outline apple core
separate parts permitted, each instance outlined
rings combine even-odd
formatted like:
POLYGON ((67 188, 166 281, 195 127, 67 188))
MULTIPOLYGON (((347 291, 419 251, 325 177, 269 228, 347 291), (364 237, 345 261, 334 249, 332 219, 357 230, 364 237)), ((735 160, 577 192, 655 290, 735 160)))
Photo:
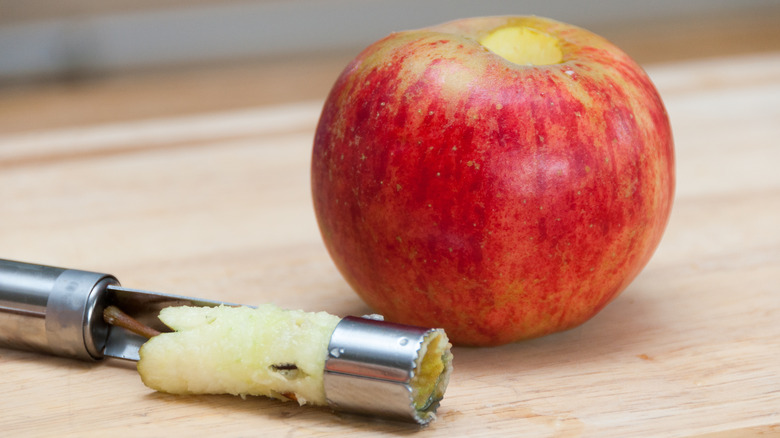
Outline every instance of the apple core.
POLYGON ((510 62, 520 65, 533 65, 537 66, 557 64, 561 63, 563 58, 558 39, 552 36, 534 29, 523 26, 509 26, 497 29, 493 31, 479 41, 487 49, 510 62))
POLYGON ((448 383, 451 370, 452 356, 449 349, 450 345, 446 336, 441 331, 433 331, 428 334, 423 342, 415 372, 410 383, 413 391, 412 396, 415 408, 422 413, 428 411, 433 404, 441 400, 448 383))

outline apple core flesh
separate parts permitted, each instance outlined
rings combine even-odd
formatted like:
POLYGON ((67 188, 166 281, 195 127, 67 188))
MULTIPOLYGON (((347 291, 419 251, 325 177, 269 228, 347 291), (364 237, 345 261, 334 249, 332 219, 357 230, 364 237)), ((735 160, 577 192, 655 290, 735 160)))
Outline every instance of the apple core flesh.
POLYGON ((413 403, 416 409, 422 412, 427 411, 432 403, 443 398, 444 391, 448 383, 452 356, 448 350, 450 346, 446 335, 441 332, 432 332, 426 339, 420 352, 419 363, 415 369, 415 374, 411 380, 410 385, 413 389, 412 394, 413 403))
POLYGON ((558 39, 545 33, 524 26, 510 26, 497 29, 478 41, 488 49, 507 60, 518 65, 534 65, 538 66, 556 64, 560 63, 563 58, 558 39))
POLYGON ((660 240, 670 214, 674 190, 674 158, 671 128, 663 103, 648 76, 631 58, 606 40, 583 29, 540 17, 484 17, 457 21, 419 30, 395 33, 369 46, 343 71, 325 102, 314 140, 311 177, 314 208, 325 245, 342 275, 367 304, 390 321, 444 328, 453 343, 463 345, 498 345, 569 329, 589 320, 627 287, 647 263, 660 240))

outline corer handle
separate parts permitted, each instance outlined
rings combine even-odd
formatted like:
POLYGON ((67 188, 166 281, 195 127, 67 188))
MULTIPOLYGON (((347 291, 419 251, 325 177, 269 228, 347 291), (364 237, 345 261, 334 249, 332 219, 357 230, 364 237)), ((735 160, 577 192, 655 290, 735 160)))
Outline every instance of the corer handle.
POLYGON ((37 351, 73 358, 93 360, 102 359, 109 328, 102 318, 102 313, 106 300, 106 290, 109 285, 119 285, 118 280, 112 275, 100 273, 40 265, 0 259, 0 346, 37 351))

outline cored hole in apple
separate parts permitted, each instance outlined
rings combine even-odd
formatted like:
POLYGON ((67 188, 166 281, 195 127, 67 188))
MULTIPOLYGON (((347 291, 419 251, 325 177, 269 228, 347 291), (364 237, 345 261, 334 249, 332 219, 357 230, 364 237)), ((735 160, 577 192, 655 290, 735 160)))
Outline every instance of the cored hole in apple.
POLYGON ((523 26, 508 26, 496 29, 478 41, 487 49, 510 62, 520 65, 533 65, 537 66, 557 64, 562 63, 563 55, 557 38, 541 31, 523 26))

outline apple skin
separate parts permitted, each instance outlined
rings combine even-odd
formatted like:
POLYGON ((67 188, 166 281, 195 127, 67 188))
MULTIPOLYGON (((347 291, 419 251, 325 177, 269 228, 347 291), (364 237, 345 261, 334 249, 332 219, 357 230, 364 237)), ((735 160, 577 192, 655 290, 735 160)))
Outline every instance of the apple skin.
POLYGON ((391 321, 444 328, 455 344, 477 346, 498 345, 570 329, 590 319, 626 288, 648 262, 662 236, 671 211, 675 182, 673 141, 669 120, 660 96, 644 71, 628 56, 605 39, 574 26, 538 17, 486 17, 460 20, 425 29, 394 33, 370 46, 345 68, 326 99, 314 140, 311 174, 314 208, 325 246, 347 282, 368 305, 391 321), (486 49, 477 40, 497 28, 510 25, 526 26, 559 38, 563 59, 560 64, 536 66, 514 64, 486 49))

